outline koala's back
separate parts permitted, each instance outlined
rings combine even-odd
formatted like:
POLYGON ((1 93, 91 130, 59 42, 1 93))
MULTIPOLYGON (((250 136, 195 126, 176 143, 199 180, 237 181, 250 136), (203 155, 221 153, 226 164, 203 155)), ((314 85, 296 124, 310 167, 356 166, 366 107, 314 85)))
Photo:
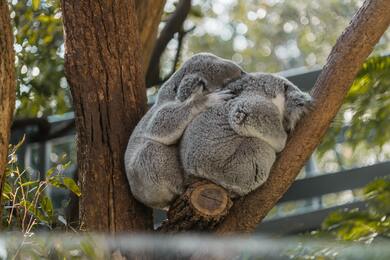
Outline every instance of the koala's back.
POLYGON ((235 195, 243 196, 255 189, 265 182, 268 177, 269 172, 272 165, 275 160, 275 150, 262 140, 256 138, 240 136, 231 128, 227 118, 230 102, 223 105, 216 106, 201 114, 193 120, 186 130, 182 138, 180 145, 180 154, 182 163, 186 176, 192 176, 204 178, 212 181, 220 185, 235 195))

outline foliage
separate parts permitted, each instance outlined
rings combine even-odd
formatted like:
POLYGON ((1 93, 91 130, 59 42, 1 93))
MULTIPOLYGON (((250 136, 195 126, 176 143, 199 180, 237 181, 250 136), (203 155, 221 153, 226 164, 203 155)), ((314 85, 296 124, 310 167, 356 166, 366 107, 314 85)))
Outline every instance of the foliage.
POLYGON ((17 91, 16 112, 18 117, 27 117, 46 116, 52 114, 60 114, 71 110, 71 105, 70 94, 64 77, 63 60, 63 31, 61 19, 60 5, 58 0, 35 1, 21 0, 11 0, 11 17, 14 23, 15 44, 16 58, 17 83, 17 91))
MULTIPOLYGON (((193 2, 193 7, 189 18, 184 25, 186 31, 196 25, 195 30, 191 31, 185 41, 183 53, 186 58, 194 52, 207 51, 236 61, 249 71, 263 71, 274 72, 300 66, 313 66, 324 63, 332 45, 337 37, 361 2, 357 0, 339 1, 325 1, 321 2, 304 0, 295 1, 277 0, 258 1, 254 0, 247 1, 237 0, 221 1, 199 0, 193 2)), ((60 6, 59 0, 9 0, 12 10, 11 17, 14 21, 16 41, 15 48, 17 55, 16 62, 18 77, 17 104, 17 116, 24 117, 46 116, 52 114, 61 114, 71 110, 72 106, 69 90, 64 76, 63 59, 63 35, 60 6)), ((170 73, 172 62, 174 58, 177 40, 173 40, 168 46, 163 62, 163 74, 170 73)), ((166 14, 172 13, 174 9, 174 4, 178 0, 168 0, 165 9, 166 14)), ((380 43, 376 49, 380 51, 390 50, 389 42, 385 40, 380 43)), ((389 32, 383 38, 389 39, 389 32)))
POLYGON ((363 199, 367 204, 367 208, 361 209, 342 210, 331 213, 322 223, 320 230, 314 231, 309 234, 304 234, 301 237, 302 242, 289 250, 287 255, 293 259, 344 259, 343 257, 340 258, 340 253, 349 251, 355 253, 345 259, 384 259, 388 259, 388 254, 385 249, 388 244, 388 239, 390 239, 390 178, 378 179, 369 184, 365 187, 363 192, 364 196, 363 199), (314 237, 322 242, 315 246, 306 246, 305 240, 312 240, 314 237), (375 254, 363 256, 363 252, 371 250, 375 245, 380 250, 374 250, 375 254), (339 247, 327 242, 335 240, 342 241, 338 243, 339 247), (360 251, 359 255, 355 251, 360 251))
POLYGON ((390 93, 388 89, 390 85, 390 56, 377 56, 369 58, 364 64, 363 67, 357 76, 346 98, 343 106, 336 118, 334 123, 327 133, 318 149, 317 155, 321 157, 329 150, 335 147, 336 143, 342 141, 343 145, 347 145, 354 149, 359 145, 364 144, 369 147, 381 147, 390 140, 390 93))
MULTIPOLYGON (((298 0, 294 1, 280 0, 267 0, 263 1, 253 0, 219 0, 215 1, 205 0, 194 1, 194 7, 201 12, 202 16, 191 16, 186 24, 188 28, 196 24, 196 28, 187 39, 186 56, 201 51, 208 51, 229 59, 233 59, 249 71, 257 71, 276 72, 302 66, 311 67, 324 64, 329 53, 336 40, 362 2, 358 0, 333 1, 320 1, 298 0)), ((388 32, 377 46, 376 52, 390 51, 390 33, 388 32)))
POLYGON ((375 239, 382 238, 390 239, 390 179, 378 179, 365 187, 364 192, 364 197, 367 204, 367 209, 362 210, 356 209, 339 211, 331 213, 323 222, 320 233, 323 234, 327 234, 338 239, 343 240, 362 241, 370 243, 375 239))
POLYGON ((70 163, 59 164, 48 171, 42 180, 32 179, 26 170, 21 171, 18 166, 17 157, 16 153, 23 141, 18 144, 10 147, 9 156, 9 161, 5 172, 6 176, 2 196, 2 212, 1 217, 2 225, 8 230, 18 230, 24 233, 29 234, 37 228, 44 229, 52 229, 59 225, 68 227, 65 219, 53 206, 52 200, 48 195, 46 191, 53 187, 70 190, 78 196, 81 195, 79 188, 72 178, 64 176, 63 172, 70 163))
MULTIPOLYGON (((203 51, 212 52, 218 55, 235 61, 241 65, 248 71, 257 71, 276 72, 303 66, 309 68, 318 68, 318 65, 324 64, 332 46, 357 9, 363 2, 359 0, 335 1, 314 1, 300 0, 296 1, 276 0, 259 1, 255 0, 246 1, 234 0, 224 1, 220 0, 214 1, 193 1, 192 11, 184 26, 186 30, 196 27, 186 38, 182 53, 185 59, 194 53, 203 51)), ((358 77, 342 108, 319 148, 316 161, 317 170, 321 172, 329 172, 351 167, 361 166, 390 158, 390 150, 381 150, 390 138, 389 121, 390 116, 389 107, 389 93, 386 89, 390 78, 388 57, 373 57, 368 60, 358 77), (340 140, 345 140, 346 144, 335 144, 340 140)), ((163 62, 162 73, 169 74, 173 58, 176 52, 177 40, 174 39, 168 46, 163 62)), ((390 52, 390 30, 382 38, 375 48, 374 55, 390 52)), ((165 9, 174 10, 173 4, 174 0, 169 0, 165 9)))

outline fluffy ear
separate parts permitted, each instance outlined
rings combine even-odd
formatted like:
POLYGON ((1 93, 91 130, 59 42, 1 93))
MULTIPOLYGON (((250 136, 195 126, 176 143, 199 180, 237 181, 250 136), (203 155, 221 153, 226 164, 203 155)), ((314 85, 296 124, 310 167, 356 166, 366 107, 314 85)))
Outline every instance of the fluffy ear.
POLYGON ((191 74, 184 76, 179 85, 177 88, 176 95, 176 99, 177 99, 182 102, 189 98, 193 93, 200 90, 202 91, 205 89, 207 82, 205 79, 198 74, 191 74))

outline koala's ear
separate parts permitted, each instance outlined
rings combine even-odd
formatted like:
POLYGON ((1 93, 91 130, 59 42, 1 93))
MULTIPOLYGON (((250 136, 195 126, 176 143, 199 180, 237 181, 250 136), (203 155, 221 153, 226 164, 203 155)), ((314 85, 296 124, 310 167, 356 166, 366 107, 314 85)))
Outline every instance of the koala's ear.
POLYGON ((284 91, 286 94, 289 89, 289 85, 286 83, 283 84, 284 90, 284 91))

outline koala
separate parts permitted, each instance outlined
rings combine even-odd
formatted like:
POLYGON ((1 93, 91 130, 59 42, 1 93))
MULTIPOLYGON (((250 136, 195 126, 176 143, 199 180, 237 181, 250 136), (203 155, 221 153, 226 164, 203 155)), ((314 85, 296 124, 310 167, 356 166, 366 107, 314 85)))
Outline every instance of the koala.
POLYGON ((198 114, 215 105, 221 104, 233 95, 227 91, 218 91, 230 82, 242 76, 244 72, 238 65, 228 60, 223 59, 211 54, 202 53, 193 56, 183 64, 159 90, 155 104, 149 110, 140 121, 134 130, 129 140, 125 154, 125 169, 132 193, 136 199, 150 207, 162 209, 166 209, 175 198, 183 192, 183 182, 184 174, 180 163, 177 144, 187 126, 198 114))
POLYGON ((281 77, 272 74, 256 73, 249 73, 225 86, 237 96, 225 102, 214 106, 199 115, 187 126, 179 145, 180 158, 184 169, 186 179, 197 178, 207 179, 223 187, 230 192, 232 197, 243 196, 257 188, 267 180, 270 170, 276 158, 276 154, 282 151, 285 146, 288 133, 292 131, 297 122, 310 106, 311 96, 301 91, 289 81, 281 77))

